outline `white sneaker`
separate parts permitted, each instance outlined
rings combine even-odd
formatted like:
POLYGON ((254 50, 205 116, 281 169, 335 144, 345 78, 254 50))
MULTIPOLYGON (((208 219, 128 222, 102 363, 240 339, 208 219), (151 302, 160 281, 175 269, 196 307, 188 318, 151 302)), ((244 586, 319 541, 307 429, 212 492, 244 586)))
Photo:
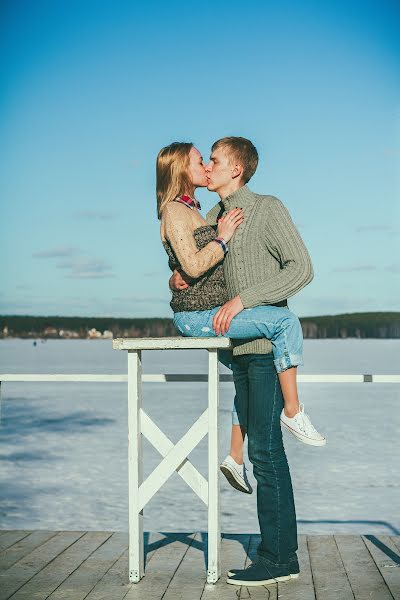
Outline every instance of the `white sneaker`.
POLYGON ((232 487, 236 489, 245 493, 251 494, 253 491, 251 486, 247 478, 246 472, 247 470, 244 464, 239 465, 229 454, 220 465, 220 469, 232 487))
POLYGON ((283 409, 280 418, 281 425, 289 431, 299 440, 307 444, 317 446, 323 446, 326 444, 326 440, 313 426, 308 416, 304 411, 304 405, 300 403, 300 411, 292 419, 286 416, 283 409))

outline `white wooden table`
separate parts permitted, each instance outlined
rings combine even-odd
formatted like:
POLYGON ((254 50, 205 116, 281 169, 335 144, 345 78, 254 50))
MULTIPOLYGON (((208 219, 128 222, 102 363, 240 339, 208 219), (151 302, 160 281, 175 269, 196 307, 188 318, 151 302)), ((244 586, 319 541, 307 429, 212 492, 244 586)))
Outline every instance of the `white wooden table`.
POLYGON ((219 494, 218 429, 219 381, 218 350, 230 348, 230 340, 226 338, 189 338, 173 337, 169 338, 118 338, 113 341, 113 349, 128 351, 128 456, 129 478, 129 581, 138 583, 144 574, 143 508, 172 474, 176 471, 208 507, 208 550, 207 583, 216 583, 221 574, 220 561, 220 545, 221 541, 219 511, 219 494), (150 418, 142 408, 142 375, 141 354, 142 350, 189 350, 191 349, 205 349, 209 352, 208 383, 208 407, 182 438, 174 445, 169 439, 150 418), (142 434, 146 437, 163 457, 162 461, 144 481, 142 471, 142 434), (208 432, 208 482, 187 458, 208 432))

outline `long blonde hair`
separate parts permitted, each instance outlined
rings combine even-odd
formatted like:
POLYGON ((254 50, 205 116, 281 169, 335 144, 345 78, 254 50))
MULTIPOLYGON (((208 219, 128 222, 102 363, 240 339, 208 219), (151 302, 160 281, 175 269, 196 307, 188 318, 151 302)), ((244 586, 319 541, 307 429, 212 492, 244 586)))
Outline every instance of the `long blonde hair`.
POLYGON ((192 196, 194 192, 194 187, 188 172, 189 162, 189 153, 193 146, 193 143, 178 142, 174 142, 160 150, 157 157, 156 166, 156 182, 157 212, 158 218, 161 219, 162 212, 167 203, 172 201, 179 196, 186 195, 192 196))

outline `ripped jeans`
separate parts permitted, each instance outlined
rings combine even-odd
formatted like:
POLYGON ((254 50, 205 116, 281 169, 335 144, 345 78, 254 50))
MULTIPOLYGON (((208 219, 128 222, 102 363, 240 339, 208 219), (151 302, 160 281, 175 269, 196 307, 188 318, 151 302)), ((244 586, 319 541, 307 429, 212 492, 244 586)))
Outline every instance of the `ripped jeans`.
MULTIPOLYGON (((274 364, 275 368, 278 373, 303 364, 303 336, 300 322, 297 316, 286 308, 267 305, 245 309, 233 318, 228 331, 224 336, 233 339, 245 339, 266 338, 270 340, 273 346, 274 364)), ((212 324, 214 316, 221 307, 218 306, 210 310, 177 312, 174 315, 174 324, 181 334, 188 337, 216 337, 212 324)), ((220 353, 220 359, 223 364, 230 366, 227 353, 220 353)), ((232 424, 239 424, 235 407, 232 412, 232 424)))

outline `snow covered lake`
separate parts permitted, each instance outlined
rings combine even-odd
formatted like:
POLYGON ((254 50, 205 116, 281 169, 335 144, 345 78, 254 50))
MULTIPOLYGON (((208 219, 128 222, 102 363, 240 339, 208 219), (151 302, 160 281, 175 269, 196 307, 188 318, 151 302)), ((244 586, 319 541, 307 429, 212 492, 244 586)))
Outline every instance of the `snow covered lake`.
MULTIPOLYGON (((127 401, 125 384, 57 383, 3 383, 2 388, 0 455, 0 529, 127 530, 127 401)), ((328 437, 325 448, 306 446, 284 432, 284 439, 292 475, 300 533, 347 533, 398 534, 400 529, 399 434, 400 412, 400 384, 300 384, 300 396, 314 423, 328 437)), ((112 350, 111 341, 51 340, 33 346, 32 340, 0 340, 0 373, 126 373, 126 353, 112 350)), ((360 340, 305 340, 305 366, 298 373, 396 374, 400 372, 400 340, 360 340)), ((207 405, 206 383, 165 383, 144 385, 144 408, 173 441, 177 441, 207 405)), ((207 527, 206 507, 175 473, 145 508, 145 529, 151 531, 204 531, 207 527)), ((256 494, 249 496, 233 490, 221 475, 221 529, 225 532, 257 532, 256 494)), ((206 351, 143 352, 144 371, 148 373, 207 372, 207 355, 206 351)), ((220 412, 220 458, 225 457, 229 447, 233 383, 221 385, 220 412)), ((191 456, 192 463, 207 475, 207 444, 205 438, 191 456)), ((148 474, 161 460, 158 454, 145 440, 144 475, 148 474)), ((248 461, 251 483, 255 484, 248 461)))

